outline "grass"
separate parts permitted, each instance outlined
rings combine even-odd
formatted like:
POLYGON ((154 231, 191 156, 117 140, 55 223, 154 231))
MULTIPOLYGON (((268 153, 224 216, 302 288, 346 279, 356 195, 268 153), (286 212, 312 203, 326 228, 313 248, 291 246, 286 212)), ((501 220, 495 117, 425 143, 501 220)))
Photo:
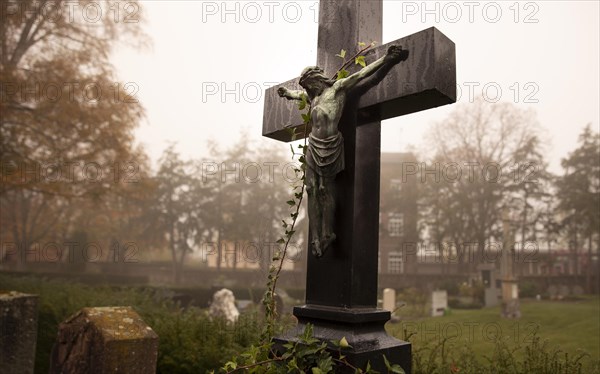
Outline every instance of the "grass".
MULTIPOLYGON (((521 300, 521 309, 522 317, 517 320, 500 318, 500 307, 485 308, 477 310, 452 310, 444 316, 415 319, 387 325, 389 333, 399 338, 404 338, 406 333, 413 334, 410 339, 415 346, 426 344, 438 344, 444 340, 455 348, 464 345, 469 346, 478 358, 489 357, 493 355, 497 339, 501 339, 510 347, 522 347, 531 343, 536 336, 547 342, 548 347, 568 353, 572 357, 585 351, 589 356, 582 360, 590 365, 596 365, 600 359, 600 297, 586 297, 576 301, 549 301, 521 300)), ((514 354, 518 357, 524 355, 523 351, 516 350, 514 354)))
MULTIPOLYGON (((500 307, 477 310, 453 310, 446 316, 434 318, 408 319, 404 316, 403 323, 386 325, 391 334, 403 339, 406 331, 412 333, 414 374, 455 373, 454 365, 459 365, 461 374, 478 373, 600 373, 600 297, 589 297, 574 301, 545 301, 523 300, 521 304, 522 318, 518 320, 500 319, 500 307), (574 370, 573 360, 577 361, 580 349, 589 354, 579 361, 584 367, 580 370, 574 370), (549 341, 546 346, 537 343, 536 338, 549 341), (525 362, 534 362, 536 366, 525 366, 525 362), (554 355, 556 346, 563 352, 554 355), (485 365, 480 365, 473 361, 480 361, 485 365), (522 361, 515 365, 516 358, 522 361)), ((50 351, 56 338, 58 324, 70 315, 85 306, 131 305, 160 336, 159 355, 157 373, 202 373, 209 369, 218 367, 257 340, 260 332, 260 322, 253 314, 243 315, 240 323, 232 326, 208 319, 203 310, 193 309, 183 310, 158 298, 156 294, 146 289, 108 286, 92 286, 45 278, 8 276, 0 273, 0 289, 17 290, 41 295, 36 356, 36 372, 48 372, 50 351)))

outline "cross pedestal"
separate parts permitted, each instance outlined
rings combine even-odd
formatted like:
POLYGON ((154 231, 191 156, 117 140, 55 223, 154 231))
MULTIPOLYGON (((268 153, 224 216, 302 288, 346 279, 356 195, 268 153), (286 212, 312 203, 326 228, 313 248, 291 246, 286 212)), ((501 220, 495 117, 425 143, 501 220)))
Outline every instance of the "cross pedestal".
MULTIPOLYGON (((367 64, 384 55, 391 44, 399 46, 410 52, 407 60, 369 78, 348 99, 338 127, 344 137, 345 168, 335 179, 337 195, 334 231, 338 238, 321 259, 308 255, 305 305, 293 308, 299 322, 297 328, 276 340, 280 342, 294 339, 308 323, 312 324, 315 337, 329 341, 345 337, 352 348, 343 351, 350 363, 364 368, 368 360, 374 369, 385 373, 382 354, 392 363, 400 364, 406 372, 410 373, 411 356, 409 343, 392 338, 385 333, 384 325, 390 318, 390 312, 377 308, 380 159, 380 121, 386 119, 456 102, 456 95, 455 44, 434 27, 370 50, 366 54, 367 64)), ((327 76, 333 75, 341 64, 341 59, 335 56, 340 50, 353 48, 360 42, 382 41, 382 13, 383 5, 381 0, 347 0, 325 1, 320 1, 317 65, 323 68, 327 76)), ((282 86, 294 90, 300 89, 297 78, 266 90, 262 135, 282 141, 292 141, 291 128, 304 137, 302 119, 296 103, 280 98, 276 90, 282 86)))

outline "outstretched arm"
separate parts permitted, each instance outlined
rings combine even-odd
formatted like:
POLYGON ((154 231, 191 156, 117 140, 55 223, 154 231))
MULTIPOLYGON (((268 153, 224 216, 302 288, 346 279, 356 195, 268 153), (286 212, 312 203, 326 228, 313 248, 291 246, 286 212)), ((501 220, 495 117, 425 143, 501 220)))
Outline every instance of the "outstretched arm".
POLYGON ((290 90, 284 87, 280 87, 277 91, 280 97, 283 97, 289 100, 296 100, 301 101, 303 96, 306 96, 308 99, 308 96, 305 91, 301 90, 290 90))
POLYGON ((372 75, 386 64, 392 64, 394 65, 402 61, 405 61, 408 57, 408 50, 404 50, 400 47, 393 45, 388 48, 387 54, 359 71, 347 77, 336 82, 341 88, 348 89, 352 88, 364 79, 372 75))

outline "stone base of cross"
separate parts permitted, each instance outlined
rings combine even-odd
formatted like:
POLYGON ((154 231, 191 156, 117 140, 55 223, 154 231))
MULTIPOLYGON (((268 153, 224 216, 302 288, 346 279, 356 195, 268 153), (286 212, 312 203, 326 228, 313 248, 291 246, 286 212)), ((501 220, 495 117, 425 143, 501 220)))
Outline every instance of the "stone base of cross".
MULTIPOLYGON (((309 322, 313 326, 314 336, 325 341, 338 340, 345 337, 351 347, 343 351, 352 366, 365 368, 368 361, 376 371, 386 372, 383 355, 393 364, 400 364, 407 374, 411 372, 411 344, 388 336, 383 327, 390 318, 390 312, 377 308, 380 158, 380 121, 394 117, 456 102, 455 46, 453 42, 435 28, 430 28, 370 50, 366 54, 367 64, 384 55, 390 45, 397 45, 409 51, 408 59, 390 69, 384 77, 373 77, 373 82, 358 88, 361 92, 348 101, 338 127, 344 138, 345 168, 335 177, 337 195, 334 230, 337 237, 330 250, 321 258, 307 255, 306 305, 293 308, 299 322, 296 328, 275 340, 280 343, 295 339, 309 322)), ((349 49, 361 42, 382 41, 382 0, 348 0, 320 1, 317 65, 324 69, 327 76, 331 76, 338 70, 341 60, 334 56, 343 49, 349 49)), ((301 115, 295 103, 282 99, 277 93, 278 88, 299 89, 297 78, 266 90, 263 126, 263 135, 282 141, 292 141, 290 128, 304 137, 301 115)))

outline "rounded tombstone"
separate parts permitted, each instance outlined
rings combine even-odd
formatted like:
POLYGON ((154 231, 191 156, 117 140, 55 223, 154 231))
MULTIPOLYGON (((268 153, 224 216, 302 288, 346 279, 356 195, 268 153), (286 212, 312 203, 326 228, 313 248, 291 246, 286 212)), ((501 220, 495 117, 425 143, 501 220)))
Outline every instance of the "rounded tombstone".
POLYGON ((235 298, 233 292, 228 289, 224 288, 214 293, 212 301, 209 309, 209 313, 212 318, 222 318, 229 323, 233 323, 237 322, 239 316, 239 312, 235 304, 235 298))

